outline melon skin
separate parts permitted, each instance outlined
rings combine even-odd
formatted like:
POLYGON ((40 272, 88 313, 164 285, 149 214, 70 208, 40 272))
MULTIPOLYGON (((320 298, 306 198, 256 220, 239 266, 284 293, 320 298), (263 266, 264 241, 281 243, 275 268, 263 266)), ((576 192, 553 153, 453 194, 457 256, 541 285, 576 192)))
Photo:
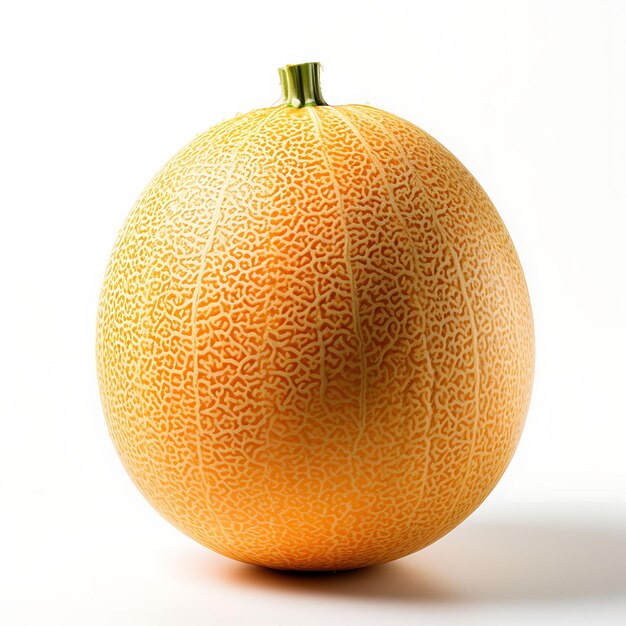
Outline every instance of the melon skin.
POLYGON ((447 533, 471 513, 493 489, 511 459, 523 427, 532 387, 534 352, 532 316, 525 279, 511 239, 489 198, 464 166, 431 136, 404 120, 373 107, 351 106, 260 109, 217 125, 195 139, 166 164, 141 195, 120 232, 107 269, 98 313, 97 359, 100 390, 109 431, 120 458, 137 487, 161 515, 203 545, 237 560, 281 569, 338 570, 385 562, 418 551, 447 533))

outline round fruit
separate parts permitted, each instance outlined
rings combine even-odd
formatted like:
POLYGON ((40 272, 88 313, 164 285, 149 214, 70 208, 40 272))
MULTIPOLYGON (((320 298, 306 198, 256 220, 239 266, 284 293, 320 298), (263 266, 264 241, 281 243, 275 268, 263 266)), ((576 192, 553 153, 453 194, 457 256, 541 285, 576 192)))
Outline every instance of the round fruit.
POLYGON ((524 276, 510 237, 487 195, 460 162, 432 137, 403 119, 369 106, 327 106, 320 96, 318 64, 303 64, 283 69, 285 99, 280 105, 237 116, 200 135, 165 165, 142 194, 119 235, 106 274, 98 316, 97 348, 100 389, 111 435, 125 467, 143 494, 164 517, 203 545, 241 561, 285 569, 346 569, 392 560, 422 548, 451 530, 477 507, 497 483, 517 446, 529 402, 534 361, 532 316, 524 276))

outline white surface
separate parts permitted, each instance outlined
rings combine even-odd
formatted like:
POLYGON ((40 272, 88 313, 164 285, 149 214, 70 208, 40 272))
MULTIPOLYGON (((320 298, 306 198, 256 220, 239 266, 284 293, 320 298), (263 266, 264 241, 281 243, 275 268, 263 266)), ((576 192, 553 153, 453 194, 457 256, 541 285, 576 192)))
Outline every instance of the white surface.
POLYGON ((61 1, 5 3, 0 10, 1 108, 0 121, 1 290, 0 411, 0 624, 12 625, 154 625, 326 623, 624 624, 626 620, 626 410, 623 403, 626 374, 626 3, 618 0, 577 2, 316 2, 210 3, 109 2, 103 4, 61 1), (525 268, 535 312, 537 343, 536 385, 525 434, 511 467, 493 494, 471 519, 431 548, 386 567, 336 576, 285 576, 243 566, 208 552, 178 533, 151 510, 125 475, 108 439, 98 399, 93 354, 95 315, 101 279, 117 230, 143 186, 165 161, 196 134, 237 112, 270 104, 278 98, 277 66, 305 60, 322 60, 324 93, 331 103, 367 102, 406 117, 438 138, 467 165, 492 197, 511 233, 525 268))

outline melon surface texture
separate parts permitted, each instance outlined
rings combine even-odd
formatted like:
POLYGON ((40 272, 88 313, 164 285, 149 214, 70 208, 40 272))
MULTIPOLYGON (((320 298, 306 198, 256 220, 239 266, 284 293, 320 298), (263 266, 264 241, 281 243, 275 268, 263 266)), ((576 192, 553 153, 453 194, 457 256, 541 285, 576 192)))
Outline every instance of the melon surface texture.
POLYGON ((412 553, 440 538, 467 517, 493 489, 511 459, 521 433, 530 398, 534 358, 532 315, 524 276, 511 239, 486 193, 458 160, 431 136, 403 119, 370 106, 326 106, 318 95, 318 65, 288 66, 286 102, 220 123, 195 139, 164 166, 142 194, 121 230, 107 269, 98 313, 97 359, 100 390, 110 433, 125 468, 148 501, 179 529, 202 544, 234 559, 281 569, 338 570, 384 562, 412 553))

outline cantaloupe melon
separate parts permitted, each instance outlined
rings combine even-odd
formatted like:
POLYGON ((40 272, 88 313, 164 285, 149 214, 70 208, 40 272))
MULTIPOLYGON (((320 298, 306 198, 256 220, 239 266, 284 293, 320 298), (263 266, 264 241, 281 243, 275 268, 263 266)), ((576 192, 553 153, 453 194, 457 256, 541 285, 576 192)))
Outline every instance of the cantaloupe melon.
POLYGON ((530 397, 534 357, 532 316, 525 279, 509 234, 485 192, 459 161, 431 136, 403 119, 369 106, 328 106, 320 96, 318 64, 302 64, 284 70, 285 100, 279 105, 242 114, 203 133, 171 159, 145 189, 120 232, 105 276, 98 316, 97 358, 100 389, 110 433, 126 470, 149 502, 179 529, 202 544, 234 559, 281 569, 339 570, 388 561, 414 552, 443 536, 471 513, 495 486, 510 460, 520 436, 530 397))

